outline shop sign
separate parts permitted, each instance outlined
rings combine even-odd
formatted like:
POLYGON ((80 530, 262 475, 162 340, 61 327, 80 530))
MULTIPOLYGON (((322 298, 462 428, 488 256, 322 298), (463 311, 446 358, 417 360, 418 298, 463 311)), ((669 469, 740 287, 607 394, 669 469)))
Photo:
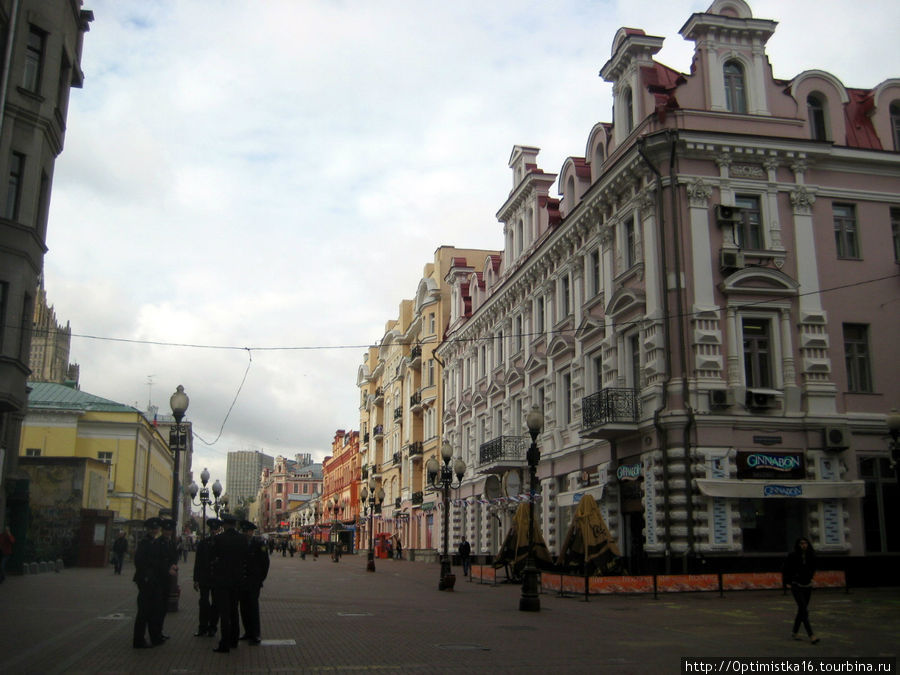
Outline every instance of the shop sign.
POLYGON ((776 445, 780 444, 784 441, 781 436, 762 435, 753 435, 753 443, 761 445, 776 445))
POLYGON ((793 453, 758 452, 738 452, 737 459, 738 478, 794 478, 801 479, 805 478, 805 472, 803 454, 799 452, 793 453))
POLYGON ((628 465, 620 465, 617 469, 616 474, 618 481, 625 481, 636 480, 641 477, 642 466, 640 462, 628 465))
POLYGON ((764 486, 764 497, 801 497, 803 493, 803 487, 799 485, 793 486, 771 484, 764 486))

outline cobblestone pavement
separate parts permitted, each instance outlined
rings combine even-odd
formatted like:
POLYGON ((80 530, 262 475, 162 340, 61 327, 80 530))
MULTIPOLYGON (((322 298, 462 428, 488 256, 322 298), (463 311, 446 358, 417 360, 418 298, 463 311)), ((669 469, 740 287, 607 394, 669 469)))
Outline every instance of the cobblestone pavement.
POLYGON ((352 672, 409 673, 645 673, 678 673, 682 656, 896 657, 900 636, 900 588, 814 591, 810 620, 822 642, 817 645, 789 639, 794 607, 791 597, 778 591, 678 594, 651 596, 594 596, 589 599, 542 594, 540 613, 518 612, 519 585, 485 585, 458 578, 454 592, 438 592, 439 565, 378 559, 376 573, 366 573, 364 555, 344 556, 339 564, 326 557, 301 559, 275 555, 261 598, 263 645, 253 648, 243 643, 229 654, 212 653, 215 639, 193 637, 197 618, 197 596, 190 584, 192 560, 182 566, 180 611, 167 615, 165 631, 172 638, 160 647, 141 651, 130 648, 136 595, 130 564, 119 577, 110 569, 75 569, 7 579, 0 587, 0 673, 319 673, 352 672))

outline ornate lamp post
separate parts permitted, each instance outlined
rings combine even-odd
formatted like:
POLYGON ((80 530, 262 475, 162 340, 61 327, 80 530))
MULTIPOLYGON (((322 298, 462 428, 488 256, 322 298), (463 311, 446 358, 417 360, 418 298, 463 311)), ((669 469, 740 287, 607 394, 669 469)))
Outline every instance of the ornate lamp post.
POLYGON ((519 604, 519 611, 540 611, 540 601, 538 593, 538 572, 534 556, 534 543, 533 539, 534 525, 534 506, 536 491, 536 475, 537 467, 540 461, 540 452, 537 445, 537 438, 543 429, 544 419, 540 409, 533 405, 526 417, 526 422, 532 441, 526 456, 530 477, 530 496, 529 517, 528 552, 523 573, 522 593, 519 604))
POLYGON ((374 515, 376 508, 380 510, 380 506, 385 494, 383 488, 377 488, 376 480, 373 476, 369 478, 367 485, 364 485, 361 491, 361 500, 364 504, 368 499, 369 533, 369 541, 367 557, 367 571, 375 573, 374 539, 374 515))
MULTIPOLYGON (((170 398, 170 406, 176 423, 170 434, 170 447, 174 454, 174 462, 172 496, 172 518, 175 524, 175 537, 181 531, 178 526, 179 516, 180 487, 180 451, 187 448, 182 423, 183 418, 189 405, 189 397, 185 394, 183 385, 178 385, 176 391, 170 398)), ((176 569, 176 574, 171 577, 171 581, 168 599, 168 610, 173 612, 178 611, 178 606, 180 594, 176 569)))
POLYGON ((436 489, 442 488, 443 510, 443 553, 441 559, 439 590, 453 590, 455 583, 455 576, 451 572, 451 561, 449 553, 448 531, 449 527, 449 496, 451 487, 457 488, 460 486, 467 467, 464 461, 459 458, 451 465, 453 450, 449 442, 445 440, 442 445, 441 450, 442 465, 432 456, 426 464, 426 471, 429 483, 436 489), (457 483, 453 485, 454 474, 456 475, 457 483))
POLYGON ((222 487, 220 481, 216 480, 212 487, 212 492, 215 499, 210 499, 210 490, 207 486, 210 476, 207 468, 204 468, 200 475, 202 487, 198 487, 197 482, 192 482, 189 487, 192 503, 196 506, 202 506, 202 536, 205 537, 206 517, 206 506, 212 504, 215 511, 218 514, 218 504, 219 498, 222 492, 222 487), (198 495, 199 492, 199 504, 195 501, 198 495))

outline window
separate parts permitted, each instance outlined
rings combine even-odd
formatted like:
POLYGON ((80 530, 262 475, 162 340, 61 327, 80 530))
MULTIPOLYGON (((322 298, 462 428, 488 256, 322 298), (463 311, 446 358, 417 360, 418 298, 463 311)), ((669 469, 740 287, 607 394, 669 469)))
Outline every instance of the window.
POLYGON ((891 127, 893 136, 894 148, 895 151, 900 151, 900 102, 893 102, 890 106, 890 111, 891 127))
POLYGON ((594 382, 594 393, 599 392, 603 389, 603 378, 602 359, 602 355, 598 354, 592 358, 594 382))
POLYGON ((627 350, 627 354, 629 361, 630 368, 627 374, 627 383, 630 388, 639 389, 641 384, 640 371, 640 339, 638 334, 634 333, 626 338, 627 350))
POLYGON ((113 453, 109 452, 99 451, 98 454, 98 459, 106 463, 111 464, 113 457, 113 453))
POLYGON ((873 392, 868 341, 868 326, 863 324, 843 324, 843 335, 845 351, 845 360, 848 392, 873 392))
POLYGON ((435 363, 434 359, 429 359, 427 369, 427 380, 428 386, 434 386, 435 382, 435 363))
POLYGON ((524 225, 522 220, 518 220, 516 227, 516 231, 515 252, 517 256, 521 254, 523 250, 524 236, 524 225))
POLYGON ((859 477, 865 480, 865 495, 862 502, 865 542, 865 551, 880 553, 900 551, 900 519, 892 517, 900 507, 900 493, 888 457, 862 457, 859 461, 859 477))
POLYGON ((282 485, 283 484, 279 483, 275 485, 276 489, 276 493, 282 493, 282 485))
POLYGON ((743 338, 745 385, 749 388, 767 388, 772 387, 770 345, 770 327, 768 319, 756 318, 744 318, 742 322, 743 326, 743 338))
POLYGON ((569 275, 567 274, 560 278, 559 283, 559 292, 560 312, 559 321, 569 316, 572 312, 571 301, 571 281, 569 275))
POLYGON ((535 301, 534 327, 535 337, 538 337, 544 334, 545 330, 545 301, 543 296, 538 296, 535 301))
POLYGON ((542 413, 544 412, 545 404, 545 390, 543 386, 539 386, 535 388, 533 400, 533 405, 537 406, 542 413))
POLYGON ((894 258, 895 262, 900 262, 900 208, 892 208, 890 212, 894 258))
POLYGON ((744 72, 743 68, 739 62, 733 60, 727 62, 724 67, 724 77, 726 104, 726 108, 729 112, 740 113, 746 113, 747 109, 745 91, 744 72))
POLYGON ((436 322, 435 313, 431 312, 433 313, 429 313, 429 334, 434 335, 436 332, 436 322))
POLYGON ((625 87, 625 91, 622 92, 622 95, 625 99, 625 127, 628 131, 629 135, 634 129, 634 96, 631 92, 631 87, 625 87))
POLYGON ((4 336, 6 332, 9 291, 9 284, 6 282, 0 282, 0 355, 3 352, 4 336))
POLYGON ((560 405, 559 417, 562 423, 567 425, 571 423, 572 419, 572 378, 570 370, 561 374, 560 383, 559 405, 560 405))
POLYGON ((65 51, 63 51, 61 57, 57 94, 56 109, 61 116, 64 116, 67 109, 68 97, 72 78, 71 73, 71 63, 65 51))
POLYGON ((514 320, 514 329, 513 341, 515 353, 518 353, 523 347, 522 335, 523 331, 523 320, 521 315, 517 315, 514 320))
POLYGON ((10 220, 17 220, 18 218, 21 199, 21 195, 25 161, 25 155, 17 152, 13 152, 10 159, 8 183, 6 207, 4 213, 5 217, 10 220))
POLYGON ((591 284, 591 290, 593 295, 599 294, 601 287, 600 253, 599 249, 594 249, 589 256, 589 277, 591 284))
POLYGON ((850 204, 833 204, 833 214, 837 254, 837 258, 859 258, 859 248, 855 206, 850 204))
POLYGON ((821 141, 827 141, 827 136, 826 119, 824 101, 823 97, 818 94, 810 94, 807 98, 807 104, 808 120, 810 128, 810 132, 812 140, 821 141))
POLYGON ((43 67, 43 61, 46 33, 31 25, 26 46, 25 61, 25 65, 22 84, 23 88, 34 93, 39 93, 42 67, 43 67))
POLYGON ((623 239, 625 262, 626 269, 629 269, 636 264, 636 244, 635 225, 633 217, 629 217, 624 223, 623 232, 623 239))
POLYGON ((27 448, 25 454, 26 457, 41 457, 41 448, 27 448))
POLYGON ((762 224, 760 202, 759 196, 736 195, 735 205, 740 208, 741 221, 736 224, 735 234, 736 244, 741 248, 752 250, 761 250, 765 248, 762 233, 762 224))

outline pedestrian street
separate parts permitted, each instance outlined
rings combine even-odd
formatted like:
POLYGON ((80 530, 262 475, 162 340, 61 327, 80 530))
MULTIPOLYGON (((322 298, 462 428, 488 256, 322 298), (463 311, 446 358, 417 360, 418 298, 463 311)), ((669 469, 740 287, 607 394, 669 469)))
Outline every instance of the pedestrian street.
POLYGON ((119 577, 107 568, 82 568, 9 578, 0 588, 0 673, 225 673, 236 672, 321 673, 358 672, 401 673, 610 673, 679 672, 681 656, 895 656, 900 634, 900 589, 817 590, 813 594, 809 613, 821 642, 817 645, 789 639, 795 606, 791 597, 778 591, 716 593, 625 596, 560 597, 554 593, 541 594, 541 612, 519 612, 520 585, 511 584, 486 585, 462 579, 460 567, 454 592, 438 591, 439 564, 377 559, 375 573, 366 572, 366 554, 346 555, 336 564, 327 556, 301 558, 275 554, 260 599, 262 645, 250 646, 244 642, 227 654, 213 653, 216 638, 195 637, 198 595, 191 585, 192 557, 180 566, 179 581, 182 591, 178 613, 167 614, 164 631, 171 638, 158 648, 133 650, 131 640, 137 593, 130 560, 119 577))

